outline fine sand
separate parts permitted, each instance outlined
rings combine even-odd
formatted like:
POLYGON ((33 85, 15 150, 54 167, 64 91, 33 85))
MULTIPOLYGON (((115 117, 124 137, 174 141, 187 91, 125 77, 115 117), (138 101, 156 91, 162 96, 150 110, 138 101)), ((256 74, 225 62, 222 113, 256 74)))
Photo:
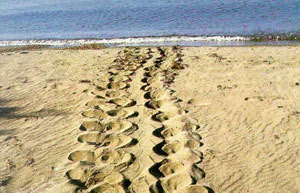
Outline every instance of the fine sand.
POLYGON ((224 47, 180 48, 176 47, 148 48, 109 48, 97 50, 54 50, 52 49, 8 52, 0 53, 0 192, 8 193, 19 192, 102 192, 111 193, 134 192, 139 193, 154 192, 202 193, 211 192, 249 192, 253 193, 278 192, 300 193, 300 46, 286 47, 224 47))

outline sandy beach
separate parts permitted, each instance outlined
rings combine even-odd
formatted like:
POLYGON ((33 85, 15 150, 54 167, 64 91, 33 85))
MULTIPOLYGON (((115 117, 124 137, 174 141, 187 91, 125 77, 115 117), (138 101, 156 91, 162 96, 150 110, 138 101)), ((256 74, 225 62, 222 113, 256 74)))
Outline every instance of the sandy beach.
POLYGON ((227 193, 243 192, 260 193, 270 192, 279 193, 285 192, 298 193, 300 188, 300 46, 255 46, 251 47, 177 47, 105 48, 97 50, 64 50, 56 49, 0 51, 0 193, 65 192, 133 192, 137 193, 154 192, 202 193, 206 192, 227 193))

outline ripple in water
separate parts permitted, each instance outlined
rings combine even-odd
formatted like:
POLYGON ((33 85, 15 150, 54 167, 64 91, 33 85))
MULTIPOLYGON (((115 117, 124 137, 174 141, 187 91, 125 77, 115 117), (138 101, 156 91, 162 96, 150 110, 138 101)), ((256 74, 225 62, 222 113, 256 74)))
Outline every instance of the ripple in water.
POLYGON ((59 0, 54 2, 50 1, 45 1, 41 2, 37 1, 29 0, 25 2, 20 0, 13 0, 15 1, 0 2, 0 40, 19 40, 42 39, 60 39, 95 38, 100 39, 145 36, 169 36, 173 35, 180 36, 247 36, 257 34, 292 34, 299 33, 300 25, 300 1, 296 0, 288 0, 284 1, 280 0, 209 0, 198 1, 194 0, 186 1, 171 0, 167 1, 151 0, 153 1, 139 0, 113 0, 109 1, 99 0, 79 0, 67 1, 59 0))

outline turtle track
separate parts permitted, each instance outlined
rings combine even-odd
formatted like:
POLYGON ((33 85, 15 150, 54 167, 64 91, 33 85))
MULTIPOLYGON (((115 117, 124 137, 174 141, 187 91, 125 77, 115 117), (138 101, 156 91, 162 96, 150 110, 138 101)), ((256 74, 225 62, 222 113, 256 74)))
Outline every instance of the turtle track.
POLYGON ((181 49, 175 45, 171 50, 157 48, 160 55, 155 61, 153 65, 145 68, 145 73, 142 82, 147 83, 142 87, 146 92, 144 96, 148 101, 144 104, 148 108, 153 109, 152 121, 161 123, 160 127, 153 131, 154 136, 161 138, 161 142, 153 147, 153 151, 157 154, 164 158, 162 160, 153 164, 149 171, 157 180, 155 183, 150 186, 149 191, 157 193, 164 192, 181 192, 179 193, 211 192, 211 190, 201 184, 201 179, 205 177, 205 172, 197 165, 203 160, 202 152, 199 150, 202 144, 200 141, 201 140, 201 136, 195 132, 199 127, 188 121, 184 112, 176 102, 177 99, 171 96, 172 92, 169 88, 174 81, 178 71, 183 69, 188 66, 183 63, 181 49))
POLYGON ((75 185, 74 192, 128 192, 128 187, 131 183, 122 172, 127 169, 136 160, 136 156, 127 150, 137 145, 138 140, 130 136, 139 129, 137 124, 129 120, 140 115, 134 108, 136 102, 128 91, 136 71, 151 57, 146 54, 142 55, 139 48, 126 48, 119 53, 112 66, 108 69, 108 79, 105 81, 97 81, 93 82, 94 90, 91 94, 95 95, 95 99, 86 104, 87 110, 81 113, 85 120, 84 120, 79 128, 83 133, 78 136, 78 140, 82 145, 79 149, 74 151, 69 154, 68 159, 73 162, 72 167, 65 173, 70 183, 75 185))
POLYGON ((86 104, 87 110, 82 112, 83 122, 79 128, 82 132, 77 139, 81 146, 69 154, 68 159, 72 164, 66 175, 70 183, 74 186, 73 191, 78 192, 136 193, 145 192, 159 193, 164 192, 196 193, 213 192, 201 184, 201 179, 205 177, 205 173, 198 165, 203 158, 200 148, 202 144, 201 137, 196 131, 199 127, 191 123, 178 104, 178 98, 171 96, 174 92, 170 87, 179 71, 187 67, 182 60, 183 55, 178 45, 171 48, 125 48, 118 53, 113 65, 109 67, 105 81, 101 79, 93 83, 94 90, 90 93, 96 97, 86 104))

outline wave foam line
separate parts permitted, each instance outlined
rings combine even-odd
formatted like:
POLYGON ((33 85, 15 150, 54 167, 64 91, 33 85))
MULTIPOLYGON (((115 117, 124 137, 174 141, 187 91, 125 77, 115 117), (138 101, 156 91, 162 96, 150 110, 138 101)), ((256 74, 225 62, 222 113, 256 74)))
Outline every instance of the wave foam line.
POLYGON ((61 46, 76 46, 86 44, 96 44, 94 43, 103 44, 131 44, 148 43, 152 43, 175 42, 189 42, 212 41, 216 41, 220 42, 225 41, 246 41, 250 38, 236 36, 238 37, 229 37, 221 36, 205 37, 201 36, 197 37, 179 36, 173 36, 171 37, 149 37, 127 38, 105 39, 93 40, 86 39, 74 40, 22 40, 4 41, 0 41, 0 46, 15 46, 38 45, 61 46))

